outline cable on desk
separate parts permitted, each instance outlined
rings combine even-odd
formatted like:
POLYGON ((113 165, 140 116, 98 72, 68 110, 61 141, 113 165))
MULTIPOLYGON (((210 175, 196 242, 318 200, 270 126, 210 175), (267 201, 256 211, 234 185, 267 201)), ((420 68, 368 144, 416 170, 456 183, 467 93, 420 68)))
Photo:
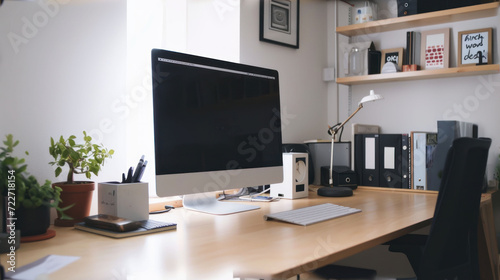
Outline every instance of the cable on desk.
POLYGON ((174 206, 167 205, 163 206, 165 207, 165 210, 161 210, 155 211, 150 212, 149 214, 159 214, 168 212, 172 209, 176 209, 175 208, 174 206))
POLYGON ((218 200, 227 200, 237 198, 248 195, 249 196, 257 196, 267 192, 271 189, 270 188, 269 186, 266 190, 265 186, 259 186, 257 187, 247 187, 239 189, 238 193, 232 194, 226 194, 224 190, 223 190, 221 195, 219 196, 218 200), (256 191, 261 187, 265 190, 260 192, 251 194, 253 190, 254 191, 256 191))

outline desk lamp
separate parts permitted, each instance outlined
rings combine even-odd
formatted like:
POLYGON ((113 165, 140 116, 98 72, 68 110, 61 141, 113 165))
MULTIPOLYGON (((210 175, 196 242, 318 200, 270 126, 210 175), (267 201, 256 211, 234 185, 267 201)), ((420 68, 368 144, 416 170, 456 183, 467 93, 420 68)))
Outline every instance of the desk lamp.
POLYGON ((332 197, 336 197, 349 196, 353 195, 352 189, 348 187, 332 187, 333 183, 333 153, 334 147, 335 137, 338 131, 343 128, 346 123, 362 108, 364 103, 378 100, 383 98, 381 95, 375 94, 373 90, 370 90, 370 94, 362 98, 358 105, 358 108, 343 122, 339 125, 333 127, 329 127, 328 134, 332 135, 331 146, 331 154, 329 174, 329 187, 321 187, 318 191, 318 195, 323 196, 332 197))

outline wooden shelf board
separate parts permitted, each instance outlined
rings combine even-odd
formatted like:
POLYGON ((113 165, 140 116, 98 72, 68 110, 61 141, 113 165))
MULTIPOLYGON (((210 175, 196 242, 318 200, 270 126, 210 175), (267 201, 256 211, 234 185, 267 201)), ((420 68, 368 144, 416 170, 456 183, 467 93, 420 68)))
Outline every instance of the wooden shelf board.
POLYGON ((500 64, 487 64, 489 65, 474 66, 470 66, 450 68, 414 71, 408 72, 403 72, 357 76, 337 78, 337 84, 351 85, 375 83, 388 82, 419 80, 439 78, 453 77, 470 76, 474 75, 497 74, 500 72, 500 64))
POLYGON ((338 27, 335 32, 348 36, 352 36, 398 30, 408 29, 423 26, 439 24, 458 21, 495 16, 499 6, 499 2, 489 3, 439 11, 400 17, 381 20, 364 23, 338 27))

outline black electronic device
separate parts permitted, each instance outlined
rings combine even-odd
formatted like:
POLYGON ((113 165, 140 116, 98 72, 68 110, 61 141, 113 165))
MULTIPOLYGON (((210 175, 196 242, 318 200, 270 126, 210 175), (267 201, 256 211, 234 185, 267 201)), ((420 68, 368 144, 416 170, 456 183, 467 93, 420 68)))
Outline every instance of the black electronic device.
MULTIPOLYGON (((357 189, 358 183, 357 177, 356 173, 346 166, 333 166, 332 175, 333 183, 332 187, 348 187, 352 189, 357 189)), ((329 166, 321 166, 321 185, 325 186, 329 186, 329 166)))
POLYGON ((258 209, 257 205, 218 202, 215 197, 202 193, 273 184, 283 182, 283 161, 279 79, 278 71, 271 69, 154 48, 151 52, 153 91, 153 117, 155 156, 156 190, 158 197, 182 195, 184 208, 214 214, 226 214, 258 209))
POLYGON ((398 5, 398 17, 406 16, 409 15, 413 15, 418 13, 417 0, 399 0, 397 1, 398 5))
POLYGON ((346 197, 351 196, 353 195, 353 191, 351 188, 347 187, 322 187, 318 189, 317 193, 319 196, 330 197, 346 197))
POLYGON ((441 1, 425 0, 397 0, 398 8, 398 17, 406 16, 411 15, 429 12, 444 10, 468 6, 482 4, 480 3, 493 2, 489 0, 445 0, 441 1))
POLYGON ((84 223, 88 226, 97 228, 104 229, 116 232, 125 232, 135 230, 141 226, 141 222, 133 221, 126 219, 110 215, 102 214, 96 214, 98 215, 89 216, 84 218, 84 223))
POLYGON ((381 60, 382 56, 381 55, 381 51, 373 50, 369 50, 368 53, 368 74, 380 74, 381 68, 381 60))

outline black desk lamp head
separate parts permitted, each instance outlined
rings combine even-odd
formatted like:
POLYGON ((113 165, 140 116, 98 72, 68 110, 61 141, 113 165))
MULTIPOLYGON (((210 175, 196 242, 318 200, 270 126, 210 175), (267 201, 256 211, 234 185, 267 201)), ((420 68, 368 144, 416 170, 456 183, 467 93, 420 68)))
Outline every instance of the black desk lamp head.
POLYGON ((378 100, 383 98, 381 95, 375 94, 373 90, 370 90, 370 94, 362 98, 358 105, 358 108, 343 122, 339 125, 333 127, 329 127, 328 133, 332 136, 331 145, 331 156, 330 160, 329 181, 329 186, 318 189, 318 195, 322 196, 333 197, 341 197, 354 195, 352 189, 348 187, 333 187, 333 153, 334 147, 335 137, 338 131, 343 128, 346 123, 362 108, 364 103, 378 100))

